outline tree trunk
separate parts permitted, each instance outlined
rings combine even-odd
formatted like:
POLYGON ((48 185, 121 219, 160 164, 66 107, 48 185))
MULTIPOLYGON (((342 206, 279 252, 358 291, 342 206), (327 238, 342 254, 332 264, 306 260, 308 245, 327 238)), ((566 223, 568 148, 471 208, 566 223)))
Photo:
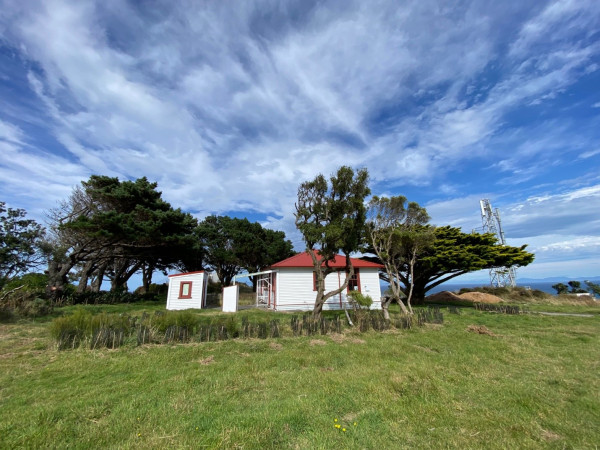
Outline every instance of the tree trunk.
POLYGON ((105 261, 102 265, 95 270, 92 276, 92 279, 90 283, 90 287, 92 292, 99 292, 102 284, 107 266, 105 261))
POLYGON ((416 259, 416 250, 412 255, 409 263, 410 273, 410 282, 409 291, 407 297, 407 306, 410 313, 411 314, 413 313, 411 303, 413 293, 414 289, 414 266, 416 259))
POLYGON ((114 275, 111 281, 111 291, 115 291, 119 290, 128 291, 127 282, 135 272, 136 272, 140 269, 141 263, 136 263, 128 269, 128 266, 131 260, 121 260, 114 263, 114 275))
POLYGON ((414 283, 413 287, 412 296, 412 300, 411 300, 413 305, 422 305, 426 302, 424 302, 426 292, 425 289, 425 284, 417 282, 418 283, 414 283))
POLYGON ((391 303, 393 299, 393 297, 387 296, 383 298, 381 304, 384 317, 385 320, 388 321, 390 320, 389 310, 389 306, 391 303))
POLYGON ((144 264, 142 267, 142 278, 144 293, 148 293, 150 289, 150 283, 151 285, 154 270, 154 266, 151 264, 147 264, 149 265, 144 264))
POLYGON ((258 276, 251 276, 249 277, 252 283, 252 288, 254 293, 256 293, 257 289, 258 276))
POLYGON ((316 320, 320 320, 323 307, 324 306, 325 298, 323 290, 318 290, 317 295, 315 301, 315 305, 313 309, 313 319, 316 320))
POLYGON ((86 291, 88 286, 88 281, 91 274, 94 266, 94 262, 90 261, 90 262, 85 263, 82 269, 80 278, 78 283, 77 290, 78 293, 82 293, 86 291))
POLYGON ((46 293, 49 298, 54 301, 62 295, 64 287, 67 283, 67 275, 72 267, 72 265, 68 263, 61 263, 54 260, 49 260, 47 272, 48 276, 48 283, 46 289, 46 293))

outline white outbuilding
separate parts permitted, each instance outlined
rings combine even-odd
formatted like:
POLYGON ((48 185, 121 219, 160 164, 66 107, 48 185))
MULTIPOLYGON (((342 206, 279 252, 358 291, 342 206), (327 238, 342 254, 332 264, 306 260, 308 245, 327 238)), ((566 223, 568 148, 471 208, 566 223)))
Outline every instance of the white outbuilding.
MULTIPOLYGON (((257 304, 262 304, 271 309, 280 311, 291 310, 313 310, 316 296, 316 277, 311 256, 307 252, 303 252, 272 265, 269 269, 258 274, 257 293, 257 304)), ((348 299, 348 292, 355 290, 374 299, 371 309, 381 309, 381 292, 379 278, 379 270, 384 266, 356 258, 350 258, 355 271, 354 276, 349 280, 347 288, 338 294, 328 299, 323 308, 325 310, 339 310, 350 306, 348 299)), ((343 283, 346 277, 345 268, 345 256, 338 254, 330 266, 336 270, 325 278, 325 293, 338 289, 343 283)))
POLYGON ((169 281, 166 310, 198 309, 205 308, 206 304, 208 278, 208 274, 204 271, 191 272, 169 275, 169 281))

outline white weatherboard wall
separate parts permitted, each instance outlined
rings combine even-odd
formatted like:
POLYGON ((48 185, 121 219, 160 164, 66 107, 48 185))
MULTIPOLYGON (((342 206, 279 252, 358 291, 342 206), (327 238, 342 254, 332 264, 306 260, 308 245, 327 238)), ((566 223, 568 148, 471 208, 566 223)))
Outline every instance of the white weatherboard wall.
POLYGON ((172 310, 197 309, 201 309, 205 303, 207 284, 207 274, 204 272, 199 272, 195 273, 179 274, 169 276, 169 283, 166 310, 172 310), (191 298, 180 298, 180 289, 183 282, 191 283, 191 298))
MULTIPOLYGON (((276 310, 313 310, 316 293, 313 289, 313 268, 278 268, 277 288, 278 292, 276 310)), ((373 301, 372 309, 381 309, 381 294, 377 269, 360 268, 360 276, 361 292, 372 297, 373 301)), ((341 309, 348 306, 346 290, 345 291, 328 299, 323 308, 325 310, 341 309)), ((345 273, 341 271, 329 274, 325 280, 325 291, 328 292, 339 288, 345 277, 345 273)))
POLYGON ((236 312, 238 308, 239 290, 239 285, 235 284, 237 285, 225 287, 224 286, 223 291, 222 299, 223 303, 222 310, 224 312, 236 312))

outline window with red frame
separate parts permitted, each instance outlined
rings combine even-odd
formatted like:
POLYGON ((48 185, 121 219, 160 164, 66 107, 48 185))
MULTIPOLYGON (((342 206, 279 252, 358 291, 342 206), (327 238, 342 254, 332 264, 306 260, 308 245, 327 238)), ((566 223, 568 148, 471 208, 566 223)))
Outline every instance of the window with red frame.
POLYGON ((360 285, 360 278, 359 269, 355 269, 354 275, 348 280, 347 290, 348 292, 352 291, 356 291, 361 292, 360 285))
POLYGON ((191 281, 189 282, 181 282, 180 285, 179 295, 178 299, 190 299, 192 296, 192 283, 191 281))

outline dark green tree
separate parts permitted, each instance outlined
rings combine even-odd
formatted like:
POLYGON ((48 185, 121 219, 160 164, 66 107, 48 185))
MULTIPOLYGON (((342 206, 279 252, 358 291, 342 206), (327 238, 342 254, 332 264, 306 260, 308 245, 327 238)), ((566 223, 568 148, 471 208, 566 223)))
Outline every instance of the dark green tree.
POLYGON ((35 221, 31 219, 26 219, 26 211, 22 209, 14 209, 6 206, 5 202, 0 202, 0 290, 9 281, 16 276, 23 274, 40 264, 43 260, 43 256, 40 251, 40 247, 45 233, 44 228, 35 221))
POLYGON ((233 218, 226 216, 217 216, 213 215, 207 217, 199 223, 197 230, 197 234, 204 250, 206 264, 216 272, 219 279, 225 286, 229 286, 234 276, 239 273, 243 266, 242 262, 236 252, 236 248, 240 252, 240 247, 247 245, 245 241, 249 240, 248 232, 243 230, 241 219, 233 218))
POLYGON ((571 288, 569 293, 587 293, 589 292, 581 287, 581 282, 577 281, 569 281, 568 284, 571 288))
MULTIPOLYGON (((277 262, 294 255, 293 246, 291 241, 287 240, 284 231, 276 231, 262 227, 259 223, 251 223, 242 224, 248 233, 241 241, 239 246, 235 249, 241 264, 244 269, 251 273, 260 271, 277 262)), ((250 276, 254 293, 256 290, 257 276, 250 276)))
POLYGON ((319 175, 313 180, 302 183, 298 190, 298 200, 296 204, 295 222, 304 239, 307 253, 311 256, 316 276, 317 291, 313 313, 314 318, 319 318, 324 304, 329 298, 340 293, 347 287, 348 281, 354 274, 354 268, 351 263, 350 254, 358 250, 363 243, 366 217, 365 197, 371 193, 368 184, 368 173, 366 169, 357 170, 356 174, 352 168, 343 165, 331 178, 329 183, 323 175, 319 175), (334 291, 325 292, 325 277, 336 270, 329 265, 341 251, 345 256, 345 263, 346 276, 342 285, 334 291))
POLYGON ((552 285, 552 288, 556 290, 557 294, 557 295, 564 294, 568 293, 568 286, 562 283, 559 283, 552 285))
MULTIPOLYGON (((524 250, 527 246, 515 247, 499 245, 494 234, 464 233, 458 228, 449 226, 437 227, 426 226, 432 230, 434 237, 433 243, 420 253, 413 268, 414 276, 410 278, 410 268, 408 262, 404 263, 398 277, 404 287, 403 291, 406 295, 412 287, 414 299, 414 304, 422 304, 427 292, 433 288, 455 277, 474 271, 498 267, 517 266, 526 266, 534 260, 534 255, 524 250)), ((386 274, 381 274, 382 279, 389 281, 386 274)))
MULTIPOLYGON (((202 245, 207 265, 216 271, 218 277, 224 285, 229 285, 234 276, 244 269, 250 272, 257 272, 272 264, 293 254, 291 241, 285 239, 285 233, 263 228, 259 223, 251 222, 245 218, 233 218, 226 216, 213 216, 208 217, 199 224, 197 232, 202 245)), ((254 288, 257 280, 252 279, 254 288)))
POLYGON ((593 296, 600 297, 600 284, 596 283, 586 280, 585 282, 588 288, 588 290, 593 296))
POLYGON ((55 239, 49 253, 49 281, 60 285, 61 279, 77 265, 81 266, 80 283, 85 286, 92 275, 100 284, 104 275, 110 279, 114 290, 126 288, 127 281, 137 270, 146 269, 145 284, 150 284, 152 272, 175 266, 180 262, 180 255, 195 246, 194 232, 197 222, 191 215, 174 208, 161 198, 161 192, 156 190, 157 184, 149 182, 145 177, 134 181, 120 181, 116 178, 101 176, 92 176, 88 181, 82 182, 82 187, 75 190, 69 201, 51 215, 54 220, 55 239))

